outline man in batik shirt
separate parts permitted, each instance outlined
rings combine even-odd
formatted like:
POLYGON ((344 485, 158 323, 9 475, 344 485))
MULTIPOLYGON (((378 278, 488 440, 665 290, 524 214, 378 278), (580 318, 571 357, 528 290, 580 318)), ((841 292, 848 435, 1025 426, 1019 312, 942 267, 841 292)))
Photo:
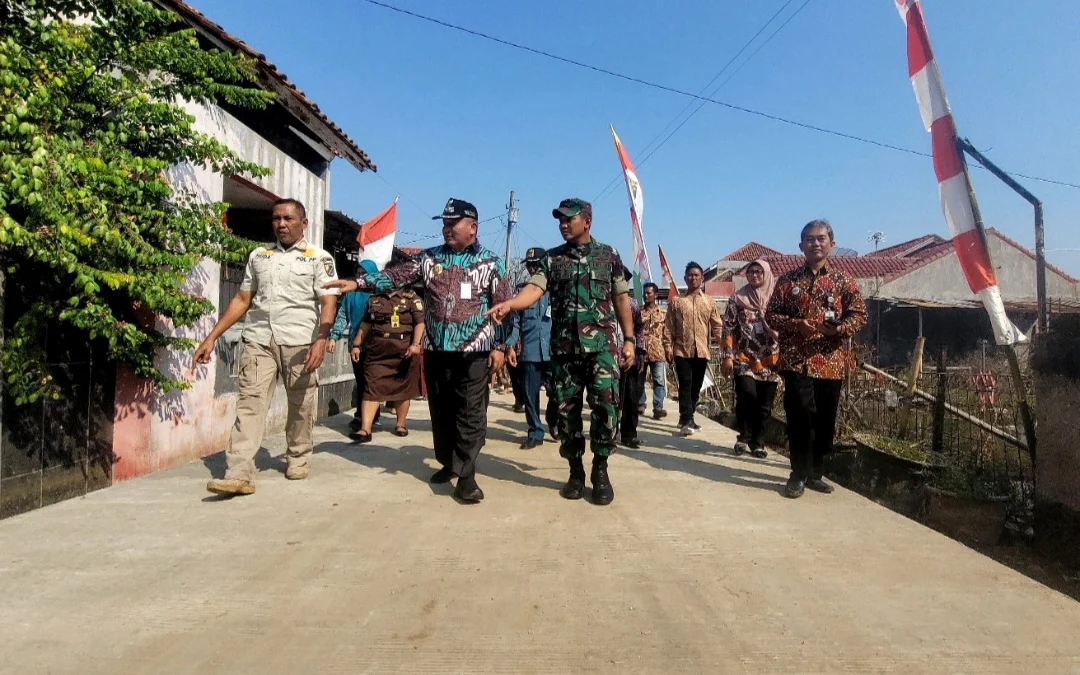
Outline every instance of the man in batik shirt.
POLYGON ((837 412, 843 379, 850 362, 850 354, 846 344, 866 323, 865 305, 857 283, 830 264, 827 259, 835 245, 833 230, 827 220, 814 220, 803 227, 800 246, 806 260, 804 265, 780 277, 767 308, 766 323, 779 333, 780 355, 779 368, 785 384, 784 401, 792 472, 785 488, 785 496, 792 498, 802 497, 805 487, 828 495, 834 488, 822 479, 823 459, 832 450, 837 412))

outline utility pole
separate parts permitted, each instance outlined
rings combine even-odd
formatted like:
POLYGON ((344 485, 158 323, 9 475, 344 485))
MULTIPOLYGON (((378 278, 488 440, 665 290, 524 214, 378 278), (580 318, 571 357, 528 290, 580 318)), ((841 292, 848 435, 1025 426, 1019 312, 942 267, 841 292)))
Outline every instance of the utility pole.
POLYGON ((512 230, 517 221, 518 214, 518 210, 515 205, 514 196, 514 191, 510 190, 507 218, 506 243, 504 263, 508 271, 510 264, 511 244, 512 230))

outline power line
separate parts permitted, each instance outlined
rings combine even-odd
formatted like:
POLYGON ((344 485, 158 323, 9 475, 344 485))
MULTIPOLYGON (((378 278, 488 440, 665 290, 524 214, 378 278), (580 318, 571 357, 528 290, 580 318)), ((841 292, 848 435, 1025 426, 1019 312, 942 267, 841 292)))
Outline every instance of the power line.
MULTIPOLYGON (((715 96, 719 90, 731 80, 758 53, 804 9, 809 5, 812 0, 806 0, 778 27, 737 67, 718 85, 708 94, 710 98, 715 96)), ((638 166, 642 165, 646 162, 678 132, 693 116, 705 106, 706 101, 698 101, 694 110, 673 129, 663 141, 645 155, 638 166)), ((691 100, 691 105, 695 104, 691 100)))
MULTIPOLYGON (((694 115, 704 105, 704 101, 691 100, 678 112, 674 118, 645 145, 634 159, 635 166, 641 166, 655 151, 649 152, 650 147, 688 110, 696 104, 698 107, 656 148, 658 149, 694 115), (646 151, 650 153, 642 160, 642 156, 646 151)), ((787 0, 742 46, 699 91, 697 95, 704 95, 712 84, 720 77, 767 28, 786 9, 795 1, 787 0)), ((608 194, 611 188, 617 184, 623 179, 623 175, 619 172, 592 201, 597 202, 608 194)), ((713 96, 730 78, 730 76, 708 95, 713 96)), ((753 53, 740 67, 753 58, 753 53)))
MULTIPOLYGON (((931 154, 897 145, 788 118, 705 96, 698 95, 676 88, 571 59, 427 16, 375 0, 363 0, 364 2, 415 18, 523 51, 648 87, 686 97, 711 103, 733 110, 788 125, 902 153, 929 158, 931 154)), ((1012 176, 1076 189, 1080 189, 1080 184, 1073 183, 1018 173, 1010 173, 1012 176)))

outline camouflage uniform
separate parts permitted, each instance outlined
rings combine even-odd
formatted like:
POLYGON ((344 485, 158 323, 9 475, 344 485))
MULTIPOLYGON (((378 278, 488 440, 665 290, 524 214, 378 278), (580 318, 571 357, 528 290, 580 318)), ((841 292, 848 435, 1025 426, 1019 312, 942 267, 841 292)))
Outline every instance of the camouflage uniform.
POLYGON ((582 419, 582 392, 586 391, 591 412, 590 427, 591 451, 597 456, 606 457, 614 451, 619 402, 618 327, 614 304, 615 297, 629 291, 621 258, 614 248, 594 240, 580 246, 565 244, 548 251, 537 273, 528 282, 549 292, 552 322, 550 347, 555 395, 558 411, 554 436, 560 440, 560 455, 567 459, 582 458, 585 450, 582 419))

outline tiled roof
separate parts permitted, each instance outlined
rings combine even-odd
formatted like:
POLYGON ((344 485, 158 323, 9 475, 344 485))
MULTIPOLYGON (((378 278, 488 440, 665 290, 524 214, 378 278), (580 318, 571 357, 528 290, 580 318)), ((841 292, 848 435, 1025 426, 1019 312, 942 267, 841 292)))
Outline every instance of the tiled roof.
POLYGON ((868 254, 871 257, 922 257, 922 255, 927 248, 932 248, 948 241, 935 234, 928 234, 923 236, 903 242, 894 245, 868 254), (919 249, 906 256, 904 254, 914 248, 919 249))
POLYGON ((784 255, 780 252, 772 249, 755 242, 751 241, 720 259, 726 261, 747 262, 751 262, 758 259, 775 257, 784 255))
MULTIPOLYGON (((903 259, 862 256, 842 256, 830 258, 828 263, 854 279, 863 279, 886 278, 894 275, 898 276, 908 270, 914 265, 915 261, 903 259)), ((795 270, 806 262, 803 255, 781 255, 781 256, 765 258, 776 276, 795 270)), ((744 276, 744 268, 738 272, 738 276, 744 276)))
POLYGON ((182 20, 207 33, 209 37, 229 48, 242 53, 255 61, 261 84, 281 97, 283 93, 292 97, 296 102, 281 101, 288 111, 305 124, 338 155, 360 170, 377 170, 375 165, 347 134, 324 114, 319 107, 297 87, 262 54, 226 31, 219 25, 211 21, 197 10, 182 0, 154 0, 162 7, 178 14, 182 20))

